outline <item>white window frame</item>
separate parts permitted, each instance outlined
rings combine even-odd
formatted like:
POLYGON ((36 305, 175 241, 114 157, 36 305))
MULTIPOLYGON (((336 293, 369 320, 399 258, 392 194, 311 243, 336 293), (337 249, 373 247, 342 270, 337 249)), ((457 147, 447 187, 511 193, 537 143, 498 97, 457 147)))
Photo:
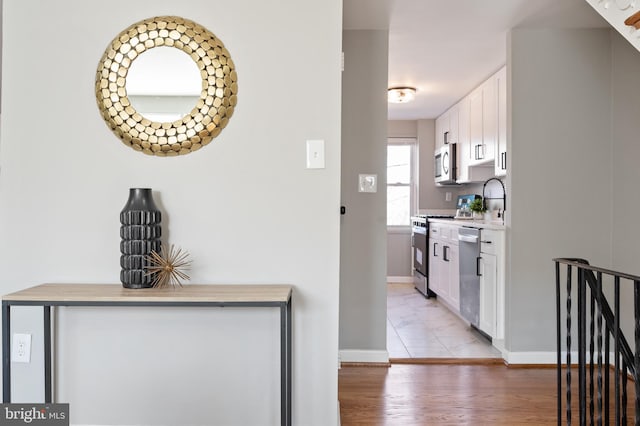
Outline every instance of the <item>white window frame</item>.
MULTIPOLYGON (((417 188, 418 172, 418 160, 417 156, 418 152, 417 138, 411 138, 389 137, 387 140, 387 146, 392 145, 408 145, 411 147, 410 176, 410 182, 408 185, 410 189, 410 215, 413 215, 417 210, 418 192, 417 188)), ((403 233, 410 232, 411 228, 411 224, 409 223, 406 225, 391 225, 387 224, 387 228, 388 232, 403 233)), ((407 186, 407 184, 397 183, 391 183, 387 181, 385 186, 407 186)))

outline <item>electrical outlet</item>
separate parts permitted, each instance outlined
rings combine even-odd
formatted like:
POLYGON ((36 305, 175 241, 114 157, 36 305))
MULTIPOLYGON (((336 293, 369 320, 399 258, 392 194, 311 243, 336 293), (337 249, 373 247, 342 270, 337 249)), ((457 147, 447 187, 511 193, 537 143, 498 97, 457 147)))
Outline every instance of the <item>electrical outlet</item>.
POLYGON ((30 363, 31 343, 31 334, 22 334, 16 333, 13 335, 12 356, 12 361, 22 363, 30 363))

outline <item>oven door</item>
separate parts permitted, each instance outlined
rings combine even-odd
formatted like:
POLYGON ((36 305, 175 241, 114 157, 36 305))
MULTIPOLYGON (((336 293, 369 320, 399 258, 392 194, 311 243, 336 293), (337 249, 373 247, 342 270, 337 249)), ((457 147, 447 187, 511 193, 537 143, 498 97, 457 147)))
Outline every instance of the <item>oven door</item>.
POLYGON ((412 234, 412 241, 413 261, 414 269, 421 273, 422 275, 427 276, 428 272, 428 264, 427 241, 426 229, 423 228, 417 231, 415 227, 412 234))

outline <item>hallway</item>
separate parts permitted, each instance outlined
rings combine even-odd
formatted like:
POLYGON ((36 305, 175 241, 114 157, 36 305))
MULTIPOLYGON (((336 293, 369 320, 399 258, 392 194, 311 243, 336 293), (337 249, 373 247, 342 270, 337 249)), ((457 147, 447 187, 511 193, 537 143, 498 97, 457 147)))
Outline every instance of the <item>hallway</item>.
POLYGON ((427 299, 415 290, 413 284, 401 283, 388 284, 387 305, 387 348, 390 359, 423 358, 501 358, 501 353, 491 345, 487 339, 471 328, 462 320, 439 303, 436 298, 427 299))

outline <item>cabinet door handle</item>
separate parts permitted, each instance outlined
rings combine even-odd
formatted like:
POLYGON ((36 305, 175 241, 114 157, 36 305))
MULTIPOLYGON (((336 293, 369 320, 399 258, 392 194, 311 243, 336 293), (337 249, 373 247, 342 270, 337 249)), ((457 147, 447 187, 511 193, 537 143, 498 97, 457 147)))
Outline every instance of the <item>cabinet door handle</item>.
POLYGON ((481 257, 477 257, 476 260, 476 272, 477 276, 482 276, 482 274, 480 272, 480 260, 482 259, 481 257))
POLYGON ((434 242, 433 245, 433 257, 438 257, 437 252, 437 247, 438 243, 436 242, 434 242))
POLYGON ((482 242, 481 240, 481 243, 486 244, 492 244, 492 241, 487 240, 483 240, 482 242))
POLYGON ((501 166, 502 170, 506 170, 506 152, 502 152, 501 155, 501 166))
POLYGON ((443 246, 443 260, 447 262, 449 262, 449 258, 447 257, 449 246, 443 246))

